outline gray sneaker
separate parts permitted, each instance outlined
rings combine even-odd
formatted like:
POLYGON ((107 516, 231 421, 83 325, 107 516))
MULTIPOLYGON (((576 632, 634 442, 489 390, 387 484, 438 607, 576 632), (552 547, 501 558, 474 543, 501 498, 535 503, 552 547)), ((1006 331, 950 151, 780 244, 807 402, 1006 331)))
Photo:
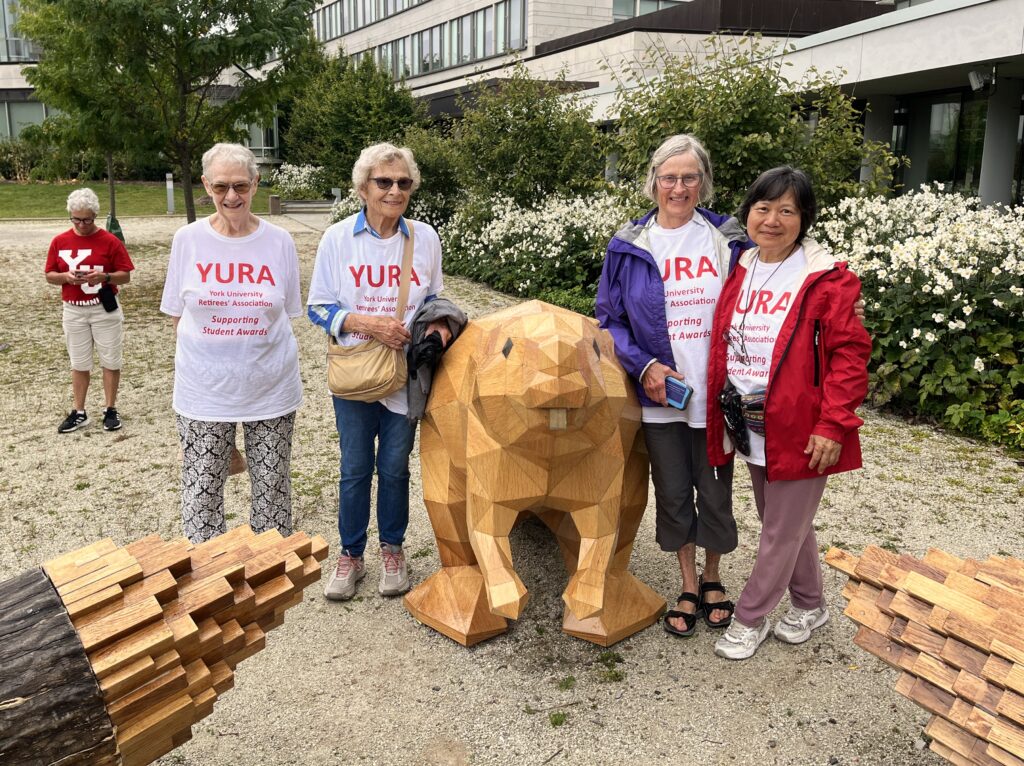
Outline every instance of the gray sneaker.
POLYGON ((732 622, 724 634, 716 641, 714 648, 715 654, 726 659, 737 660, 746 659, 754 655, 761 644, 766 639, 771 628, 769 620, 765 619, 759 627, 745 626, 734 617, 732 622))
POLYGON ((821 607, 814 609, 802 609, 791 606, 788 612, 774 627, 774 636, 785 643, 794 644, 799 644, 808 640, 811 636, 812 631, 826 624, 830 616, 827 608, 821 607))
POLYGON ((402 547, 388 544, 381 544, 382 566, 379 587, 379 593, 384 596, 396 596, 404 594, 410 590, 410 583, 407 566, 402 547))
POLYGON ((354 596, 357 582, 365 576, 365 565, 363 557, 353 557, 344 552, 339 555, 337 564, 330 576, 324 590, 325 597, 330 600, 348 600, 354 596))

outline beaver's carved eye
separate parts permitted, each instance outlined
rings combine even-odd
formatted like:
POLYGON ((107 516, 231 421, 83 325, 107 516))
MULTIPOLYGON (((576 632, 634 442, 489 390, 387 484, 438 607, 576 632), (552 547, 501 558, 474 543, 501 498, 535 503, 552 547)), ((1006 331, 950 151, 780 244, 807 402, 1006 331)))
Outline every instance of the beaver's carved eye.
POLYGON ((601 356, 600 348, 596 340, 596 339, 593 342, 593 348, 596 355, 599 360, 601 356))
POLYGON ((502 349, 503 356, 507 359, 509 356, 513 348, 513 343, 511 339, 512 338, 508 338, 502 349))

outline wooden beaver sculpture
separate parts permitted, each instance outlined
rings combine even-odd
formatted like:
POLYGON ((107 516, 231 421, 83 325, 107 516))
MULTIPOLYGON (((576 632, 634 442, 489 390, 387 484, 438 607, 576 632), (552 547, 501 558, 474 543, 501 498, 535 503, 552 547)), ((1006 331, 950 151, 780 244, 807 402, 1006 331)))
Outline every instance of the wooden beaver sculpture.
POLYGON ((421 432, 421 458, 424 498, 438 545, 442 568, 406 596, 405 603, 415 618, 468 647, 507 630, 507 619, 517 619, 527 601, 527 591, 514 569, 508 535, 519 518, 528 513, 536 514, 555 534, 571 577, 564 592, 564 631, 606 647, 653 623, 664 608, 664 600, 627 571, 633 543, 647 500, 647 463, 639 430, 641 413, 633 388, 615 356, 612 338, 590 318, 533 300, 470 323, 446 355, 436 375, 421 432))

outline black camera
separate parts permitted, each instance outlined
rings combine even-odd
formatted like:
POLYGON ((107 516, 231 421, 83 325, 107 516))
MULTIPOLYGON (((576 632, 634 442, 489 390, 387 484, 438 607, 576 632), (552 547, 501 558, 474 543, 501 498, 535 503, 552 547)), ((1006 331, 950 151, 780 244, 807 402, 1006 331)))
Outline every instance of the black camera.
POLYGON ((722 411, 726 429, 736 449, 745 455, 749 455, 751 448, 746 422, 744 418, 740 394, 732 384, 728 384, 718 395, 718 400, 722 411))

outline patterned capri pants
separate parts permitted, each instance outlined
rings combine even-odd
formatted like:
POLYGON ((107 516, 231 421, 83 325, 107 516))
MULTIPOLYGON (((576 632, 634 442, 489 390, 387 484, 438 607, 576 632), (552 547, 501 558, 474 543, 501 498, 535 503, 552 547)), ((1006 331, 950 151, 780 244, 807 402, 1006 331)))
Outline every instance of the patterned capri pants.
MULTIPOLYGON (((193 544, 201 543, 225 532, 224 493, 236 431, 236 423, 197 421, 178 415, 176 419, 183 455, 181 482, 181 504, 184 533, 193 544)), ((290 468, 291 445, 295 416, 293 412, 284 416, 267 420, 243 423, 244 445, 250 478, 252 499, 250 526, 258 534, 274 528, 287 537, 292 531, 290 468)))

